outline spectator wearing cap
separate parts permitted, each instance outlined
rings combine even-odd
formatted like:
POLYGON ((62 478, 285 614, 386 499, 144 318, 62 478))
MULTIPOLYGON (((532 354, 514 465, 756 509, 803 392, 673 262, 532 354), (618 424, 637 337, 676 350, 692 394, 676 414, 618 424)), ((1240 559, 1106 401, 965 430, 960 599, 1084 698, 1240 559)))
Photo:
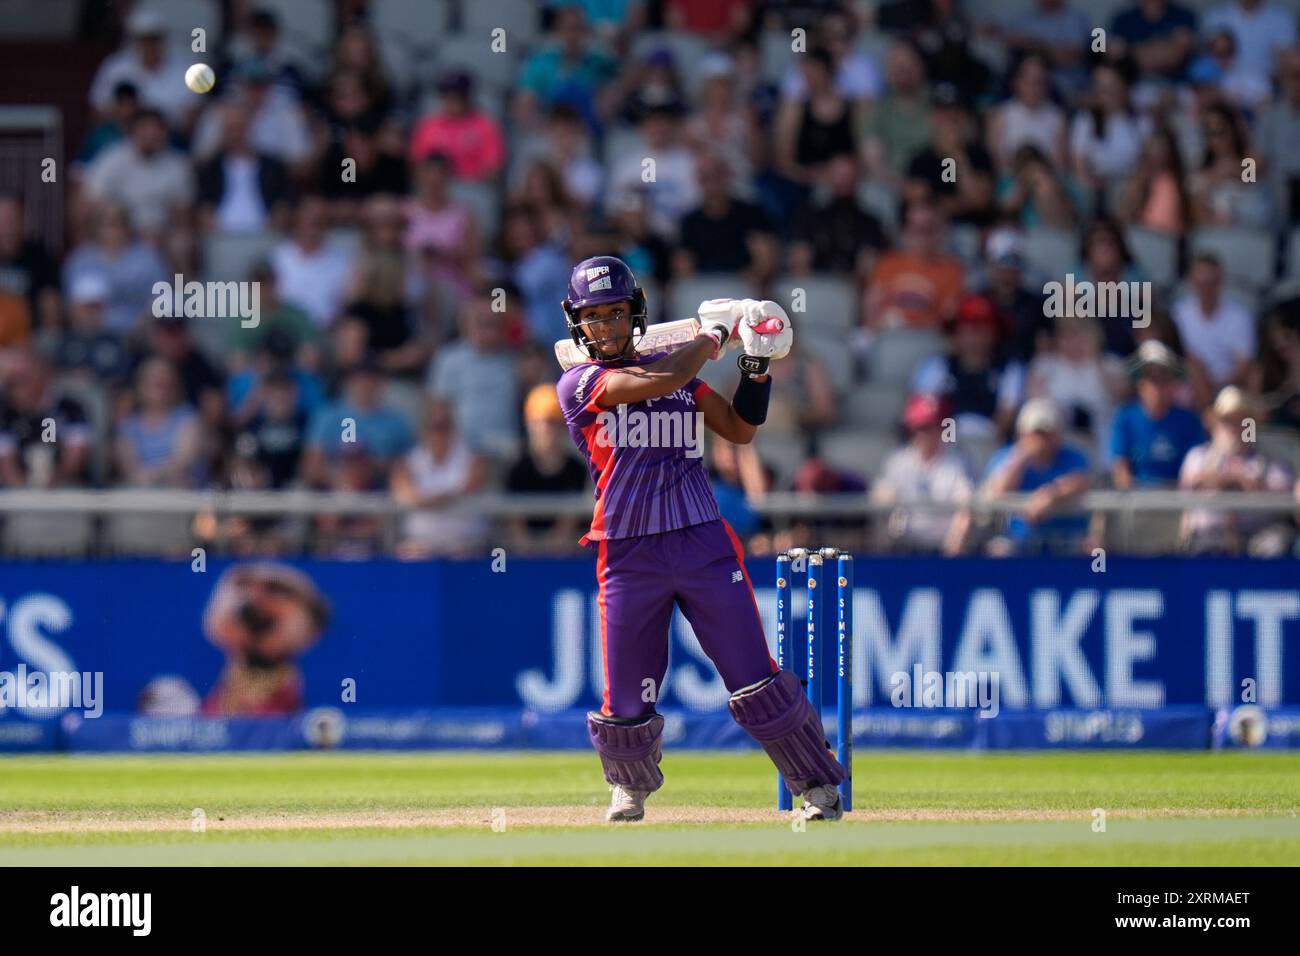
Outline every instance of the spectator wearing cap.
POLYGON ((462 499, 481 490, 486 480, 486 463, 470 447, 458 430, 455 412, 448 401, 432 398, 426 409, 418 443, 397 462, 391 474, 390 488, 394 498, 410 510, 405 519, 397 556, 409 559, 420 559, 436 556, 465 556, 479 552, 486 541, 488 526, 483 515, 464 506, 462 499))
POLYGON ((1112 480, 1116 489, 1127 490, 1137 487, 1171 487, 1175 485, 1184 459, 1190 450, 1206 440, 1206 433, 1199 417, 1189 409, 1176 404, 1176 385, 1181 372, 1181 366, 1174 352, 1158 340, 1148 340, 1141 345, 1131 360, 1130 367, 1135 383, 1136 399, 1122 406, 1116 414, 1111 433, 1112 480))
POLYGON ((824 179, 830 194, 824 201, 802 205, 794 219, 788 257, 791 272, 802 274, 810 272, 831 273, 855 278, 864 286, 879 254, 889 247, 889 240, 879 219, 864 209, 858 198, 858 158, 852 153, 844 153, 832 158, 826 165, 824 179))
POLYGON ((695 153, 683 138, 677 106, 665 104, 647 110, 638 128, 639 145, 611 161, 605 210, 607 214, 619 208, 630 193, 644 193, 649 201, 649 217, 652 228, 667 239, 676 238, 680 219, 700 203, 700 192, 695 153), (655 176, 653 182, 645 183, 643 162, 647 156, 654 159, 655 176))
POLYGON ((760 128, 756 107, 743 96, 737 78, 735 60, 727 53, 713 52, 701 61, 698 72, 700 85, 694 108, 685 125, 686 138, 697 149, 716 153, 727 160, 739 189, 744 192, 753 187, 754 169, 765 161, 765 136, 760 128))
POLYGON ((107 388, 118 388, 129 378, 129 355, 122 338, 107 329, 108 302, 110 293, 109 283, 102 275, 92 272, 80 275, 71 284, 68 297, 68 322, 66 327, 44 344, 58 373, 72 375, 88 382, 96 382, 107 388))
POLYGON ((486 181, 494 179, 502 169, 505 161, 505 144, 501 127, 491 116, 475 107, 473 99, 473 77, 467 72, 456 70, 443 74, 438 83, 439 100, 437 109, 421 119, 412 131, 409 149, 409 160, 416 165, 433 153, 441 153, 449 159, 453 175, 458 179, 470 181, 486 181))
MULTIPOLYGON (((1203 251, 1194 256, 1188 279, 1189 290, 1173 303, 1173 315, 1187 356, 1203 367, 1208 386, 1215 391, 1228 384, 1245 385, 1257 350, 1255 321, 1249 309, 1224 289, 1223 268, 1215 254, 1203 251)), ((1197 396, 1202 408, 1209 404, 1209 394, 1197 396)))
POLYGON ((525 61, 517 81, 517 90, 511 107, 514 120, 525 127, 535 126, 543 111, 558 103, 565 103, 577 111, 593 129, 599 126, 604 107, 599 101, 601 92, 616 76, 616 65, 610 57, 593 46, 583 10, 579 7, 566 6, 556 10, 553 27, 553 41, 534 53, 525 61))
POLYGON ((207 478, 205 451, 206 437, 199 417, 194 408, 185 402, 177 370, 164 358, 152 357, 145 360, 134 372, 135 392, 131 395, 133 410, 120 421, 114 443, 114 460, 118 476, 127 486, 142 487, 191 489, 203 487, 207 478))
MULTIPOLYGON (((526 436, 524 451, 510 466, 505 475, 504 490, 515 495, 581 493, 588 485, 588 473, 570 452, 571 444, 556 391, 552 384, 544 383, 533 387, 525 400, 523 414, 526 436)), ((546 517, 536 516, 527 518, 516 517, 509 520, 508 533, 512 549, 536 552, 558 553, 571 550, 581 533, 579 520, 571 516, 546 517)))
POLYGON ((88 479, 93 432, 84 408, 73 398, 61 395, 54 386, 49 363, 34 350, 20 349, 11 355, 0 389, 0 467, 0 484, 12 488, 31 487, 40 488, 67 487, 85 484, 88 479), (52 433, 57 440, 48 440, 52 433))
POLYGON ((680 244, 673 258, 673 274, 680 277, 701 273, 740 273, 754 285, 761 285, 773 275, 779 262, 779 250, 771 223, 761 207, 737 198, 734 192, 732 175, 725 159, 709 153, 701 158, 697 167, 703 202, 682 219, 680 231, 680 244))
POLYGON ((200 226, 207 230, 225 233, 258 233, 287 227, 292 188, 287 167, 275 157, 255 150, 249 138, 252 113, 248 102, 233 99, 221 105, 222 144, 217 154, 197 168, 197 190, 200 226))
POLYGON ((929 143, 908 160, 903 191, 903 201, 934 200, 942 207, 951 221, 983 226, 990 224, 995 213, 993 163, 988 151, 972 136, 968 111, 955 88, 948 84, 936 85, 932 100, 929 143), (945 172, 950 162, 960 175, 946 177, 945 172))
POLYGON ((333 325, 341 314, 346 298, 348 282, 354 266, 355 253, 328 236, 328 206, 321 195, 308 195, 300 201, 295 212, 291 235, 275 246, 269 255, 281 298, 304 310, 318 330, 325 331, 333 325))
POLYGON ((1026 365, 1041 349, 1046 348, 1053 330, 1051 321, 1044 313, 1044 297, 1041 291, 1027 288, 1025 282, 1025 240, 1022 233, 1010 227, 999 227, 989 232, 984 247, 984 271, 982 292, 990 299, 1010 324, 1010 335, 1004 346, 1006 355, 1026 365))
POLYGON ((798 60, 806 85, 806 95, 801 98, 782 96, 775 121, 774 146, 777 172, 801 187, 811 187, 820 179, 826 165, 834 156, 856 151, 858 137, 855 129, 852 103, 838 90, 834 82, 833 63, 830 53, 824 47, 815 47, 798 60))
POLYGON ((866 325, 876 330, 900 327, 937 329, 954 314, 965 284, 965 269, 961 261, 946 252, 947 228, 942 212, 932 204, 916 202, 907 208, 899 247, 879 255, 871 272, 865 304, 866 325))
POLYGON ((327 488, 333 484, 337 470, 348 454, 361 454, 372 460, 383 470, 412 447, 415 441, 412 424, 403 413, 385 403, 383 395, 385 379, 376 361, 368 359, 353 366, 344 379, 342 397, 320 408, 309 421, 306 445, 301 465, 301 478, 312 487, 327 488))
POLYGON ((1090 487, 1089 467, 1085 455, 1063 442, 1063 421, 1060 409, 1049 399, 1039 398, 1026 402, 1016 421, 1016 441, 997 452, 989 463, 984 488, 992 496, 1027 492, 1030 496, 1024 507, 1009 517, 1004 534, 991 542, 987 553, 998 557, 1016 554, 1073 554, 1081 552, 1089 524, 1087 515, 1055 515, 1090 487))
POLYGON ((112 91, 110 103, 104 116, 88 133, 77 156, 77 162, 83 169, 105 150, 126 138, 135 115, 141 106, 139 94, 135 84, 123 79, 115 85, 112 91))
POLYGON ((199 96, 187 88, 184 75, 190 62, 167 44, 167 23, 158 6, 137 2, 126 20, 127 46, 106 58, 96 73, 90 89, 90 104, 103 117, 112 112, 114 90, 123 82, 132 84, 138 92, 142 105, 161 112, 169 125, 179 127, 187 125, 193 111, 201 102, 199 96))
POLYGON ((1066 428, 1081 445, 1086 441, 1091 460, 1099 465, 1109 458, 1111 428, 1116 407, 1127 391, 1122 361, 1117 357, 1103 352, 1103 336, 1098 319, 1084 316, 1064 315, 1056 318, 1050 348, 1038 354, 1027 368, 1026 397, 1049 397, 1063 411, 1066 428))
POLYGON ((935 356, 917 366, 912 385, 912 391, 945 399, 950 406, 962 436, 987 438, 1007 434, 1021 400, 1024 388, 1024 369, 1019 362, 1006 360, 999 356, 999 340, 1005 336, 1005 320, 989 297, 973 294, 963 297, 949 326, 949 347, 946 354, 935 356))
POLYGON ((448 400, 455 410, 459 430, 471 447, 499 460, 511 460, 518 451, 519 423, 519 357, 509 346, 506 329, 513 316, 496 310, 490 294, 479 293, 467 300, 460 312, 460 339, 440 348, 430 364, 425 387, 432 396, 448 400))
POLYGON ((924 61, 915 47, 907 42, 897 42, 889 48, 886 63, 886 91, 881 97, 858 108, 858 128, 865 167, 869 175, 891 186, 900 187, 909 159, 927 146, 931 136, 930 123, 931 106, 927 90, 924 61))
POLYGON ((901 422, 907 434, 907 443, 889 455, 872 489, 872 502, 893 507, 884 531, 893 550, 914 553, 959 553, 963 526, 954 519, 968 503, 973 491, 973 483, 969 465, 952 440, 944 441, 945 428, 952 425, 953 410, 946 400, 933 395, 917 394, 908 399, 901 422), (950 509, 927 507, 947 505, 950 509))
MULTIPOLYGON (((258 153, 278 160, 299 175, 309 173, 314 150, 310 126, 297 98, 289 89, 275 84, 273 70, 268 63, 252 58, 236 68, 233 97, 247 112, 246 130, 249 146, 258 153)), ((201 162, 215 155, 222 146, 224 118, 221 108, 228 99, 216 103, 205 110, 196 127, 192 147, 193 156, 201 162)), ((339 178, 339 166, 332 170, 333 178, 339 178)))
POLYGON ((1252 437, 1259 420, 1259 410, 1242 390, 1234 385, 1224 387, 1213 402, 1209 441, 1194 448, 1185 457, 1179 475, 1179 488, 1191 491, 1275 493, 1281 506, 1278 515, 1254 512, 1233 513, 1228 507, 1193 509, 1185 514, 1182 529, 1184 547, 1192 554, 1248 554, 1258 557, 1280 556, 1289 545, 1295 531, 1285 517, 1294 478, 1289 468, 1260 451, 1252 437))
POLYGON ((155 248, 136 237, 125 207, 106 202, 96 208, 89 231, 91 237, 75 247, 63 264, 63 284, 65 294, 83 275, 101 276, 109 285, 105 328, 114 334, 125 335, 134 331, 143 317, 151 314, 154 284, 170 280, 166 264, 155 248))
POLYGON ((146 107, 134 116, 128 138, 104 151, 87 171, 85 185, 87 196, 94 201, 119 203, 127 209, 133 230, 152 238, 161 235, 174 217, 184 216, 193 202, 194 194, 193 172, 187 158, 169 145, 167 128, 162 113, 146 107))

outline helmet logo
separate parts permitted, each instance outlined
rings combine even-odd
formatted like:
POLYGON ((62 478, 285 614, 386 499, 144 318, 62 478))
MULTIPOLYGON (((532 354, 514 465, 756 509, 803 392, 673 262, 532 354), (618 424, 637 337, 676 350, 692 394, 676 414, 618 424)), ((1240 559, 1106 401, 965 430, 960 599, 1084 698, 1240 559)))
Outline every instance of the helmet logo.
POLYGON ((585 278, 590 281, 604 275, 609 275, 610 269, 608 265, 588 268, 585 271, 585 278))
POLYGON ((612 288, 612 280, 610 276, 605 276, 589 282, 588 287, 588 292, 595 292, 612 288))

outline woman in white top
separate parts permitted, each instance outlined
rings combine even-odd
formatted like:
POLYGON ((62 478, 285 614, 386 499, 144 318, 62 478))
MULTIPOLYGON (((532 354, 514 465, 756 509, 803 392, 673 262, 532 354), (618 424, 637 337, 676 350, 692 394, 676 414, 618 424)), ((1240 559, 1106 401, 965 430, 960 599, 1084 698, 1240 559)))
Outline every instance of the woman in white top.
POLYGON ((484 464, 468 447, 457 433, 452 406, 444 400, 432 400, 427 408, 420 443, 398 461, 391 476, 391 490, 398 502, 412 509, 405 519, 403 539, 398 548, 398 557, 418 559, 434 556, 465 556, 479 552, 486 539, 488 524, 483 514, 469 509, 461 499, 483 488, 485 473, 484 464))
POLYGON ((1012 86, 1013 97, 999 105, 990 115, 986 141, 1003 173, 1011 170, 1017 150, 1026 143, 1037 146, 1058 170, 1065 169, 1065 113, 1050 100, 1049 71, 1041 56, 1031 54, 1022 60, 1014 75, 1012 86))
POLYGON ((1102 351, 1103 337, 1096 319, 1079 316, 1063 316, 1056 319, 1054 348, 1036 356, 1029 365, 1027 398, 1050 398, 1064 411, 1066 430, 1087 436, 1089 453, 1093 465, 1108 464, 1110 430, 1117 403, 1124 397, 1126 386, 1123 364, 1119 359, 1102 351))
POLYGON ((1134 112, 1130 103, 1128 82, 1119 69, 1111 63, 1100 63, 1093 71, 1087 108, 1076 113, 1070 128, 1070 154, 1076 177, 1095 190, 1129 175, 1137 164, 1150 127, 1149 121, 1134 112))

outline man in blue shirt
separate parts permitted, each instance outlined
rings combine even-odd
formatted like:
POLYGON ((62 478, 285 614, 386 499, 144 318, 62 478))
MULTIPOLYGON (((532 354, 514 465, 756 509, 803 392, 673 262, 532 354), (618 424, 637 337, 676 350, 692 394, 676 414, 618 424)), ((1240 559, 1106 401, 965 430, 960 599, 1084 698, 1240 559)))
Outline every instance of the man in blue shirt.
POLYGON ((374 360, 368 357, 348 373, 342 398, 321 408, 310 421, 302 465, 302 477, 310 485, 323 488, 329 484, 331 472, 347 453, 362 449, 386 466, 411 448, 415 441, 414 428, 405 415, 383 403, 384 377, 374 360))
POLYGON ((1017 419, 1017 440, 994 455, 988 466, 985 490, 991 496, 1030 492, 1030 497, 1024 508, 1009 517, 1005 534, 991 543, 989 552, 993 557, 1017 554, 1074 554, 1080 551, 1089 526, 1087 514, 1052 515, 1087 490, 1090 484, 1089 465, 1084 453, 1062 443, 1063 417, 1059 408, 1051 399, 1039 398, 1026 402, 1017 419))
POLYGON ((1207 441, 1205 429, 1196 413, 1173 402, 1180 367, 1177 357, 1167 346, 1156 340, 1149 340, 1140 347, 1133 360, 1137 400, 1124 405, 1116 415, 1112 428, 1111 447, 1114 460, 1112 478, 1115 487, 1121 491, 1137 487, 1171 487, 1176 485, 1183 459, 1192 448, 1207 441))
POLYGON ((1195 13, 1181 5, 1163 0, 1140 0, 1132 6, 1120 11, 1111 23, 1112 56, 1120 57, 1131 54, 1142 77, 1174 82, 1180 79, 1197 44, 1196 35, 1197 22, 1195 13))

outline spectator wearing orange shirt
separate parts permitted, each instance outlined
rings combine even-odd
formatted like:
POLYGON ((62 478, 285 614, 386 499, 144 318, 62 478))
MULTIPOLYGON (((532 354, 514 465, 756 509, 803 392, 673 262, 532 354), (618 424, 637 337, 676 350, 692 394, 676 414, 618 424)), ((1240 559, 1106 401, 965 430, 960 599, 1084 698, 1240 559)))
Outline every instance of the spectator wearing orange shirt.
POLYGON ((419 121, 412 134, 410 157, 413 164, 418 164, 436 152, 448 156, 454 176, 459 179, 478 181, 491 179, 502 169, 505 158, 504 141, 500 127, 491 117, 473 106, 473 78, 464 71, 452 71, 443 76, 437 86, 441 97, 439 109, 419 121))
POLYGON ((960 260, 946 253, 946 225, 939 210, 930 203, 914 203, 907 210, 899 249, 885 253, 880 257, 871 273, 865 305, 865 325, 876 330, 903 326, 917 328, 936 329, 953 314, 965 283, 965 270, 960 260))

